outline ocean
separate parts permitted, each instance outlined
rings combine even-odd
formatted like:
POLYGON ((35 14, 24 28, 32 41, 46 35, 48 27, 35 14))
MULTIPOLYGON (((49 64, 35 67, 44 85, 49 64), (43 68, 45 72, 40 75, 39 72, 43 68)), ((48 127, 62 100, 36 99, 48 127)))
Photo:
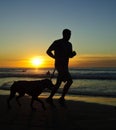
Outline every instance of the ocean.
MULTIPOLYGON (((73 83, 69 90, 68 94, 79 95, 95 96, 112 97, 116 97, 116 68, 71 68, 69 69, 73 79, 73 83)), ((50 78, 49 77, 47 74, 48 70, 52 75, 53 71, 53 68, 44 68, 40 69, 30 68, 0 68, 0 90, 9 90, 14 81, 23 80, 38 80, 46 78, 50 78)), ((52 80, 55 85, 57 73, 56 71, 52 80)), ((64 83, 62 83, 60 88, 59 88, 58 92, 59 94, 62 90, 64 83)))

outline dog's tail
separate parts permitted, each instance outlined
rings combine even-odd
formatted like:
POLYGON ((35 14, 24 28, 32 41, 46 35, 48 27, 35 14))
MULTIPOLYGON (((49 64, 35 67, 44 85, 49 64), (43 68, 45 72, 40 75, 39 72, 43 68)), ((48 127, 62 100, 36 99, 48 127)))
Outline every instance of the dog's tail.
POLYGON ((10 88, 10 95, 14 96, 16 93, 16 89, 15 91, 16 87, 16 81, 14 81, 14 82, 10 88))

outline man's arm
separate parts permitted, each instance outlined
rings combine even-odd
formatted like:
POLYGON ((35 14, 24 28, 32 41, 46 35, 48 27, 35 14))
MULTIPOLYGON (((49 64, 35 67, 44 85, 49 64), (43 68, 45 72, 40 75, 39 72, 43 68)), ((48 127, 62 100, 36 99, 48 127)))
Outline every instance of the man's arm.
POLYGON ((54 51, 53 47, 53 43, 48 49, 46 52, 50 57, 55 58, 55 56, 53 52, 54 51))
POLYGON ((72 46, 72 44, 70 44, 70 51, 69 55, 70 53, 69 58, 75 57, 74 56, 77 54, 75 53, 77 52, 73 51, 72 46))
POLYGON ((72 55, 71 53, 70 58, 74 57, 76 54, 76 52, 74 51, 72 51, 72 55))

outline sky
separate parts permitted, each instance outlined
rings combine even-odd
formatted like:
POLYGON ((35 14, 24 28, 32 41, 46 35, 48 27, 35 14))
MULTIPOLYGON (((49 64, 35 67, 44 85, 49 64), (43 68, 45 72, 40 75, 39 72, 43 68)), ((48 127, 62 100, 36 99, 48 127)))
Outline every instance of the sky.
POLYGON ((74 58, 70 59, 69 67, 116 67, 116 0, 0 0, 0 67, 32 67, 30 60, 34 57, 40 57, 45 62, 39 67, 54 67, 54 60, 47 55, 46 51, 51 44, 57 39, 62 38, 62 30, 66 28, 70 29, 72 34, 70 41, 73 45, 73 49, 78 53, 74 58))

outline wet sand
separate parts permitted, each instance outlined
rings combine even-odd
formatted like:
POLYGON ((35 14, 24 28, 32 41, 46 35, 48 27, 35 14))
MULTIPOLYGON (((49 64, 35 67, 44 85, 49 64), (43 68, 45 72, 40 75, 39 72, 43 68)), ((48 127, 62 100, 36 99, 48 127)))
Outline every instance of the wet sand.
POLYGON ((86 102, 82 101, 80 96, 80 100, 77 100, 77 101, 72 98, 67 96, 67 107, 62 107, 58 102, 58 96, 55 97, 54 102, 56 106, 56 108, 52 108, 50 105, 45 102, 45 96, 41 96, 40 98, 44 101, 46 107, 46 111, 44 111, 39 103, 35 101, 34 106, 36 107, 36 111, 32 111, 30 107, 30 101, 31 97, 27 96, 24 97, 20 99, 22 105, 23 106, 19 107, 14 99, 11 101, 12 109, 8 110, 6 102, 8 95, 2 94, 4 95, 0 95, 0 129, 3 130, 53 130, 60 130, 64 129, 71 130, 101 130, 103 129, 108 130, 112 130, 116 129, 116 108, 115 106, 99 104, 100 103, 86 102))

